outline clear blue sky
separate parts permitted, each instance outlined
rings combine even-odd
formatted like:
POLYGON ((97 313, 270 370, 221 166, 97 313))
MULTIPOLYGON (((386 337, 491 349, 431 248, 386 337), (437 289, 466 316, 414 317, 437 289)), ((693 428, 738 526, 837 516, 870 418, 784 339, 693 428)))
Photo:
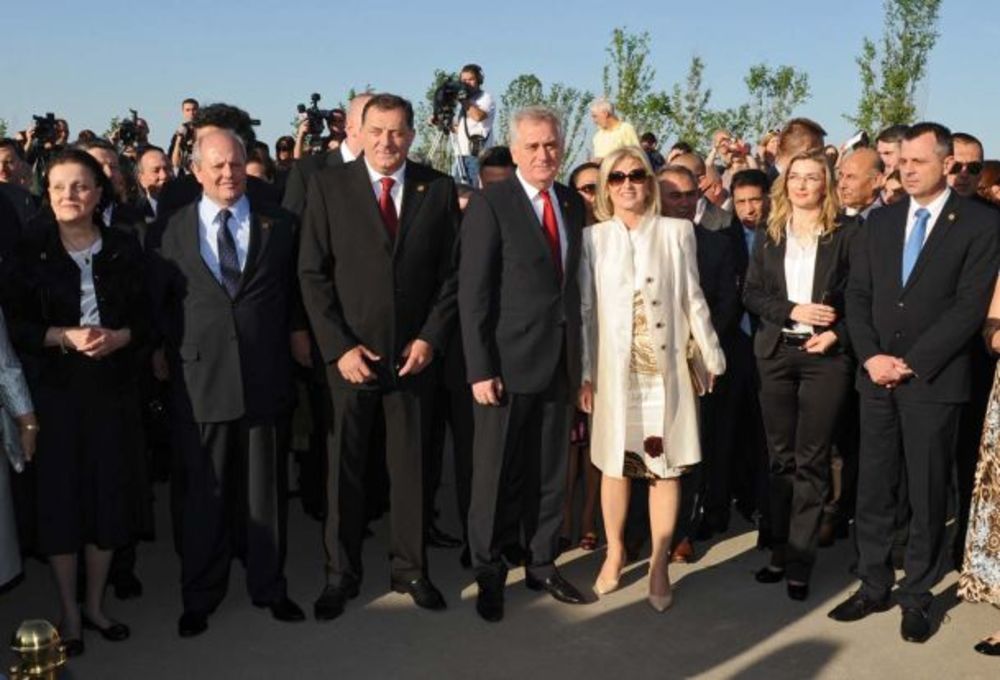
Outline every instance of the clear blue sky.
MULTIPOLYGON (((102 133, 111 117, 136 107, 152 126, 152 142, 162 144, 179 122, 179 102, 185 97, 238 104, 263 121, 258 135, 268 143, 289 131, 296 104, 318 90, 327 106, 340 102, 351 87, 394 91, 415 100, 425 92, 435 68, 455 69, 472 60, 486 69, 486 89, 498 95, 518 73, 536 73, 546 85, 556 81, 598 93, 612 27, 650 31, 657 86, 666 90, 684 77, 692 53, 703 57, 714 107, 737 105, 744 98, 743 76, 751 63, 790 64, 809 73, 813 97, 795 112, 819 120, 838 144, 852 134, 841 114, 853 111, 859 89, 855 59, 864 35, 881 36, 882 0, 715 2, 629 0, 625 2, 529 2, 522 0, 477 3, 384 1, 349 3, 248 0, 162 0, 152 3, 118 0, 24 2, 8 1, 0 9, 4 29, 0 78, 0 115, 16 130, 29 124, 31 114, 52 111, 70 121, 72 135, 86 127, 102 133)), ((1000 4, 983 0, 944 0, 939 23, 941 33, 917 99, 920 115, 977 135, 984 141, 987 157, 1000 158, 1000 84, 995 75, 1000 59, 1000 4)))

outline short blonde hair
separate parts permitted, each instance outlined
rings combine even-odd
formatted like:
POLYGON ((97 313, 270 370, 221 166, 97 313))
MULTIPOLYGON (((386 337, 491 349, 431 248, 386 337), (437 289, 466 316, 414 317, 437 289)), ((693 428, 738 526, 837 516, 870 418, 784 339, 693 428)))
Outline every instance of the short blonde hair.
POLYGON ((603 159, 600 166, 598 186, 595 205, 595 215, 599 220, 604 221, 611 219, 614 215, 614 207, 610 197, 608 182, 609 175, 620 162, 627 159, 637 160, 645 170, 647 174, 646 184, 647 196, 647 203, 644 214, 648 216, 660 216, 661 202, 658 182, 644 150, 638 146, 625 146, 614 151, 603 159))

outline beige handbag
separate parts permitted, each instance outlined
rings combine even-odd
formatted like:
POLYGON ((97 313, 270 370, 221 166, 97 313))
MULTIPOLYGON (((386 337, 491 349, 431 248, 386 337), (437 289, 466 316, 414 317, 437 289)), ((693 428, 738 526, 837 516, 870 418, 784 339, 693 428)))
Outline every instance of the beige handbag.
POLYGON ((686 349, 686 355, 689 372, 695 393, 699 396, 704 396, 709 390, 711 375, 705 363, 701 352, 693 336, 689 336, 686 349))

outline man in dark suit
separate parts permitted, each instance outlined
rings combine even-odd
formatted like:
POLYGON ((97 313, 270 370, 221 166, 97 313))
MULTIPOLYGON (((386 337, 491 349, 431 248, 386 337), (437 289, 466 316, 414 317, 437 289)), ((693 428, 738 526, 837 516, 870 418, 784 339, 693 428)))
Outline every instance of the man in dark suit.
POLYGON ((282 560, 284 540, 281 457, 277 448, 277 420, 288 410, 290 399, 290 335, 297 301, 295 273, 296 239, 294 217, 273 205, 255 205, 245 193, 245 150, 240 139, 231 131, 221 130, 201 135, 194 147, 192 170, 204 190, 201 199, 175 212, 154 257, 153 298, 166 350, 172 385, 172 429, 183 464, 182 527, 181 538, 183 613, 177 627, 182 638, 205 632, 208 618, 225 596, 231 559, 235 552, 245 557, 248 587, 255 606, 269 608, 275 620, 302 621, 304 613, 287 596, 282 560))
POLYGON ((361 551, 365 522, 365 467, 376 418, 384 419, 391 499, 391 588, 410 595, 418 606, 434 610, 446 608, 444 598, 427 577, 423 538, 422 434, 424 402, 433 375, 423 371, 444 347, 455 321, 455 281, 452 251, 459 218, 456 189, 450 178, 426 166, 407 161, 406 154, 415 136, 411 103, 393 94, 372 95, 362 112, 363 155, 358 161, 333 167, 314 175, 310 184, 299 262, 303 298, 327 373, 333 406, 333 431, 329 453, 325 531, 327 585, 314 607, 317 619, 332 619, 342 614, 347 600, 357 595, 362 575, 361 551))
POLYGON ((897 598, 903 610, 901 634, 906 641, 923 642, 932 634, 928 611, 947 551, 945 537, 948 482, 955 451, 962 406, 970 398, 970 344, 977 341, 1000 263, 1000 217, 955 193, 947 186, 946 173, 953 160, 950 132, 940 124, 922 123, 909 128, 902 145, 900 169, 909 200, 874 211, 866 222, 852 261, 845 314, 860 367, 856 384, 861 395, 861 450, 856 520, 862 588, 829 613, 835 620, 852 621, 889 608, 889 594, 895 579, 889 562, 898 482, 904 474, 909 481, 910 531, 897 598))
POLYGON ((499 621, 503 615, 503 593, 507 570, 501 557, 502 549, 519 541, 522 524, 530 553, 525 583, 531 590, 546 590, 559 601, 578 604, 585 601, 580 592, 560 575, 555 566, 565 487, 570 421, 581 374, 580 297, 577 279, 585 208, 577 193, 555 182, 563 152, 564 140, 559 116, 545 107, 530 107, 515 113, 512 120, 511 152, 518 169, 514 177, 488 187, 471 198, 463 221, 459 270, 459 308, 468 378, 475 401, 473 486, 469 520, 469 541, 479 589, 477 612, 487 621, 499 621))

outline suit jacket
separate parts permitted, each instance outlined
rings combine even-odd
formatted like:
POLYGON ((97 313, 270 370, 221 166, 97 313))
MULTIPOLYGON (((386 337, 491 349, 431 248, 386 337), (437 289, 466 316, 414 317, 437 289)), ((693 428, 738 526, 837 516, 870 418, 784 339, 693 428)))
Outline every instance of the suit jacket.
POLYGON ((381 380, 361 386, 346 382, 337 370, 327 371, 331 387, 343 389, 389 389, 411 383, 414 378, 396 381, 397 363, 404 347, 417 337, 430 343, 437 353, 443 352, 455 320, 455 278, 452 250, 458 227, 459 213, 456 188, 451 178, 427 166, 407 160, 403 186, 402 211, 395 240, 391 240, 381 218, 365 162, 361 160, 332 167, 311 177, 299 258, 299 271, 303 300, 323 361, 329 365, 361 343, 383 358, 376 370, 381 380))
POLYGON ((287 411, 291 403, 291 365, 289 339, 296 299, 295 265, 297 240, 294 217, 274 204, 258 205, 251 200, 251 230, 249 248, 238 292, 232 300, 206 264, 200 253, 198 202, 188 204, 170 218, 160 248, 151 254, 153 274, 152 295, 169 361, 174 391, 175 417, 200 423, 234 421, 243 417, 267 421, 287 411))
POLYGON ((565 356, 571 387, 576 388, 581 383, 580 294, 577 276, 580 261, 581 231, 585 216, 582 201, 575 192, 560 184, 554 186, 566 229, 567 252, 563 279, 560 283, 543 228, 516 174, 505 181, 491 185, 471 197, 463 219, 459 271, 459 308, 469 384, 497 376, 503 379, 507 393, 538 393, 550 385, 561 356, 565 356))
POLYGON ((38 209, 38 201, 34 195, 21 187, 8 183, 0 182, 0 257, 9 254, 12 250, 24 228, 35 215, 38 209))
POLYGON ((339 148, 325 153, 308 155, 296 161, 289 172, 284 187, 284 194, 281 205, 304 221, 307 194, 310 178, 316 173, 326 168, 343 164, 343 157, 339 148))
POLYGON ((720 339, 738 330, 739 316, 742 311, 742 307, 739 301, 738 281, 730 239, 720 231, 711 231, 697 224, 694 229, 697 251, 697 264, 700 286, 709 307, 712 325, 720 339))
POLYGON ((970 343, 978 342, 978 333, 987 311, 1000 263, 1000 216, 997 212, 952 193, 925 242, 905 287, 902 283, 902 261, 909 200, 873 211, 860 232, 847 293, 847 318, 859 364, 857 384, 860 393, 876 397, 887 391, 871 381, 862 365, 872 356, 886 354, 902 358, 916 375, 894 389, 895 398, 917 401, 956 403, 968 400, 970 388, 970 343))
MULTIPOLYGON (((764 230, 756 239, 746 279, 743 298, 747 309, 759 317, 759 325, 754 338, 754 354, 761 359, 774 355, 783 329, 793 325, 790 315, 796 304, 788 298, 784 265, 787 237, 776 244, 764 230)), ((846 351, 850 346, 849 327, 845 321, 845 309, 844 296, 850 270, 851 247, 860 227, 853 218, 842 218, 837 229, 830 235, 818 240, 811 302, 831 305, 836 310, 837 319, 831 328, 837 335, 839 348, 846 351)))

